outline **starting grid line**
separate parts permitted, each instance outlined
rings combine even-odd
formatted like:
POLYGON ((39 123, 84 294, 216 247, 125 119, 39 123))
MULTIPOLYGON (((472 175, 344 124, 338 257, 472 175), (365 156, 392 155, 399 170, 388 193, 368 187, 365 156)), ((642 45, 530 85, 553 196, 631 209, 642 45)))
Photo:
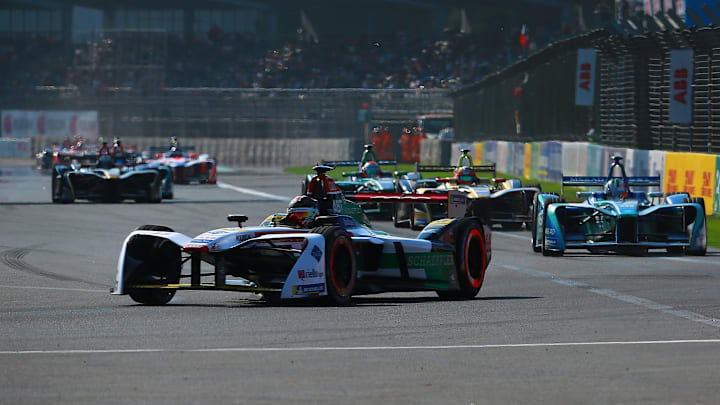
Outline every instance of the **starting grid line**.
POLYGON ((135 354, 158 353, 213 353, 252 352, 307 352, 330 351, 403 351, 426 350, 457 350, 480 349, 525 348, 566 347, 591 346, 619 346, 642 345, 691 344, 720 344, 720 339, 710 339, 694 340, 688 339, 684 340, 627 341, 569 342, 547 343, 492 344, 420 346, 365 346, 345 347, 339 346, 317 347, 285 347, 281 348, 273 347, 251 347, 187 349, 115 349, 61 350, 38 350, 0 351, 0 355, 26 355, 49 354, 69 355, 78 354, 135 354))

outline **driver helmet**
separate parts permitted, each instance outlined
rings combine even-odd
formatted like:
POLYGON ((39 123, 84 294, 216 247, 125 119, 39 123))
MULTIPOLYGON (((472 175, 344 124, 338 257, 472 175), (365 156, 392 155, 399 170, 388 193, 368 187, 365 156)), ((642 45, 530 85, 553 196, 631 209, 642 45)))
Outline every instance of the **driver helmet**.
POLYGON ((380 172, 380 166, 374 161, 368 161, 363 165, 362 169, 362 173, 363 177, 375 177, 379 176, 380 172))
POLYGON ((618 178, 612 178, 606 183, 605 188, 606 194, 608 198, 620 198, 625 196, 627 192, 626 186, 622 179, 618 178))
POLYGON ((471 167, 467 166, 462 167, 457 169, 455 173, 455 177, 458 184, 471 184, 475 181, 476 177, 476 173, 471 167))
POLYGON ((283 221, 284 224, 302 228, 310 228, 311 226, 319 215, 319 204, 316 199, 306 195, 293 198, 288 207, 286 216, 283 221))

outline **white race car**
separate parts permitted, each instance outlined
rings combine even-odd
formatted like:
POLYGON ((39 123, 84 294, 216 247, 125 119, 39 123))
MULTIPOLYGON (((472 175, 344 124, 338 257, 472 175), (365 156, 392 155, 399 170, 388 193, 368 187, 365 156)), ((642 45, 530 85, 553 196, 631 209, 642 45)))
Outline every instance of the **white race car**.
POLYGON ((144 304, 161 305, 170 301, 177 290, 230 290, 261 293, 265 296, 285 299, 323 297, 333 305, 347 305, 351 295, 395 291, 431 290, 446 298, 472 298, 480 291, 491 255, 490 229, 481 219, 473 217, 443 219, 430 224, 415 239, 394 236, 372 229, 358 205, 344 197, 341 191, 325 173, 330 167, 319 166, 306 194, 295 198, 285 213, 271 215, 257 227, 241 227, 247 216, 229 215, 228 220, 238 222, 239 227, 215 229, 192 238, 166 227, 150 225, 142 226, 130 234, 125 241, 119 258, 114 294, 129 294, 133 300, 144 304), (190 272, 183 272, 183 265, 189 262, 190 272))

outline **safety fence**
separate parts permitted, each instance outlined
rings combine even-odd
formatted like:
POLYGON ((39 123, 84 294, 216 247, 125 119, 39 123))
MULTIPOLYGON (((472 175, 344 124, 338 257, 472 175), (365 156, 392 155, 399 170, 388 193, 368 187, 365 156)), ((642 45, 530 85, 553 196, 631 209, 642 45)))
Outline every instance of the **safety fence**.
POLYGON ((472 85, 454 92, 455 132, 457 139, 468 140, 545 141, 553 139, 564 141, 591 141, 609 146, 720 154, 720 27, 703 27, 671 31, 659 31, 633 35, 618 31, 599 30, 552 44, 509 67, 472 85), (589 104, 577 105, 576 91, 583 77, 578 57, 581 49, 592 49, 596 57, 593 81, 595 88, 589 104), (683 108, 684 114, 672 113, 676 106, 683 108))
MULTIPOLYGON (((115 137, 193 137, 279 139, 302 138, 366 138, 374 125, 390 126, 394 135, 399 137, 402 126, 409 126, 420 114, 452 112, 452 101, 446 89, 386 90, 362 89, 267 89, 171 88, 149 91, 127 88, 100 88, 91 90, 74 88, 38 88, 31 90, 0 91, 0 109, 19 111, 96 111, 98 118, 98 134, 108 139, 115 137)), ((55 135, 47 129, 45 135, 55 135)))
POLYGON ((30 140, 24 139, 0 139, 0 158, 27 158, 31 153, 31 147, 30 140))
MULTIPOLYGON (((356 158, 362 152, 362 146, 359 140, 347 138, 268 139, 227 138, 190 137, 181 139, 181 146, 192 147, 194 152, 201 154, 208 154, 216 159, 219 165, 235 168, 252 167, 284 167, 302 165, 307 165, 309 170, 316 162, 324 160, 347 160, 356 158)), ((123 144, 134 147, 138 152, 147 151, 152 147, 169 147, 169 139, 162 137, 124 137, 123 144)), ((32 138, 32 150, 37 151, 62 143, 62 138, 56 137, 39 136, 32 138)), ((25 152, 24 157, 28 157, 30 152, 25 152)))
POLYGON ((606 176, 609 168, 611 155, 623 155, 627 176, 661 176, 662 191, 667 192, 687 191, 693 196, 704 197, 708 212, 712 206, 713 213, 720 214, 720 155, 613 147, 602 146, 585 142, 569 142, 553 141, 528 143, 500 141, 487 141, 468 143, 452 143, 450 158, 443 164, 454 164, 458 161, 460 148, 469 148, 476 164, 496 163, 498 171, 522 178, 560 182, 563 176, 606 176))

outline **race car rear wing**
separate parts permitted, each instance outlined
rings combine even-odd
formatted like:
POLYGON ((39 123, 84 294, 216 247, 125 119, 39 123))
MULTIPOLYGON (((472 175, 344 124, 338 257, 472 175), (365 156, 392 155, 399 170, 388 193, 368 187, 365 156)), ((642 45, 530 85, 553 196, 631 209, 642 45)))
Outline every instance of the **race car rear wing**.
POLYGON ((392 193, 343 193, 346 199, 357 202, 371 202, 394 203, 414 203, 437 204, 447 203, 448 199, 448 193, 428 194, 414 194, 392 193))
MULTIPOLYGON (((150 154, 153 156, 159 153, 163 153, 171 151, 170 150, 170 148, 166 146, 151 146, 149 149, 150 154)), ((190 152, 195 150, 195 146, 187 146, 183 145, 183 146, 179 148, 184 152, 190 152)))
MULTIPOLYGON (((333 168, 338 167, 348 167, 352 166, 359 167, 362 163, 361 161, 357 160, 354 161, 348 160, 346 161, 322 161, 322 165, 333 167, 333 168)), ((397 166, 397 161, 393 160, 380 160, 376 162, 380 165, 392 165, 397 166)))
MULTIPOLYGON (((609 180, 607 177, 601 176, 563 176, 561 186, 561 195, 564 195, 564 187, 569 186, 578 187, 578 186, 601 187, 605 185, 609 180)), ((660 187, 660 176, 646 176, 644 177, 627 177, 628 187, 660 187)), ((621 177, 612 177, 621 179, 621 177)))
MULTIPOLYGON (((417 172, 441 172, 445 171, 449 172, 453 172, 458 169, 456 166, 422 165, 419 165, 415 168, 417 172)), ((471 166, 471 169, 476 172, 481 172, 492 173, 494 178, 496 175, 496 166, 493 162, 493 164, 471 166)))

